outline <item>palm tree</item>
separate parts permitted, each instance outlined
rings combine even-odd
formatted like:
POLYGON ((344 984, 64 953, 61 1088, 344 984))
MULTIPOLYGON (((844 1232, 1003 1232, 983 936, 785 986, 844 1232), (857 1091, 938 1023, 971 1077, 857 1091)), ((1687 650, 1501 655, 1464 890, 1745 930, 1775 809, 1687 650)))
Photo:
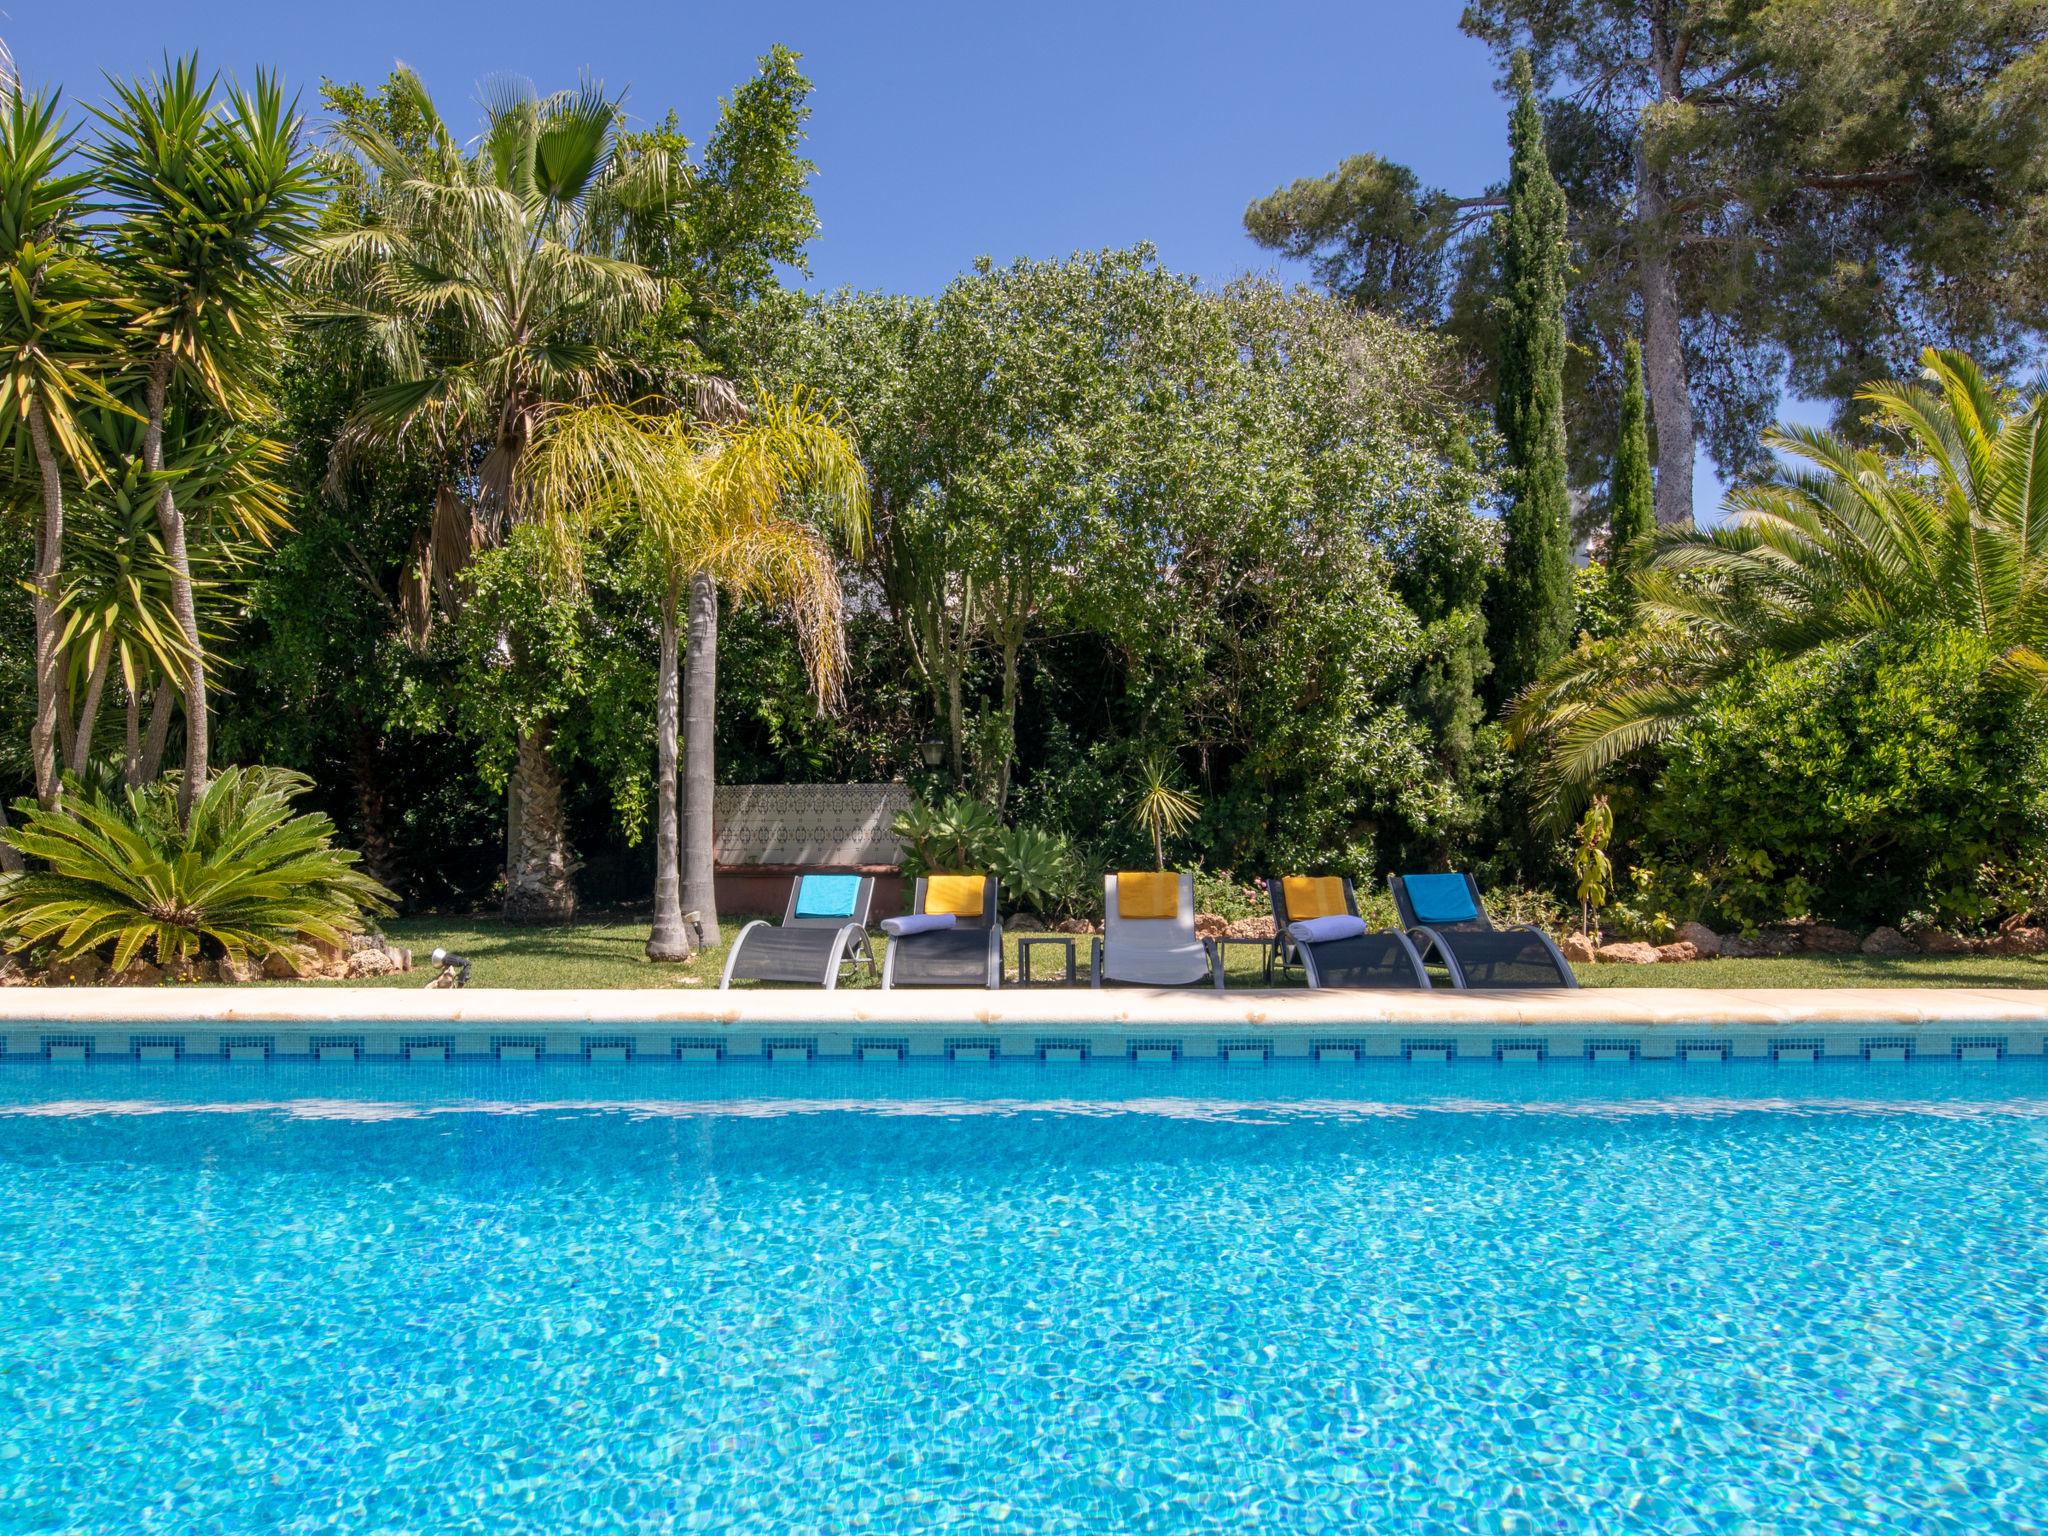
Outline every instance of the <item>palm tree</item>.
POLYGON ((73 136, 58 124, 58 98, 8 90, 0 104, 0 319, 0 443, 37 467, 42 508, 34 540, 33 605, 36 704, 29 734, 36 795, 45 808, 55 805, 61 786, 58 741, 65 725, 59 621, 65 527, 65 479, 89 479, 99 467, 92 443, 78 416, 84 405, 113 402, 95 376, 113 357, 112 304, 106 274, 85 243, 79 220, 88 172, 61 173, 73 136))
MULTIPOLYGON (((662 284, 641 266, 608 253, 634 216, 656 217, 681 195, 672 168, 662 156, 620 154, 621 102, 593 85, 540 99, 524 82, 497 81, 486 91, 487 128, 475 154, 463 154, 418 78, 401 69, 393 80, 408 119, 425 125, 415 141, 400 142, 366 123, 346 123, 339 132, 371 179, 363 218, 316 236, 296 262, 298 280, 328 301, 318 319, 359 328, 392 381, 369 392, 344 435, 335 463, 345 467, 352 446, 379 442, 421 448, 445 467, 423 555, 426 581, 451 609, 460 599, 456 577, 475 552, 501 543, 513 523, 535 514, 521 477, 537 424, 553 406, 602 399, 620 383, 624 343, 661 302, 662 284)), ((545 724, 521 737, 507 799, 507 917, 559 923, 575 914, 560 775, 548 756, 545 724)))
POLYGON ((2009 400, 1961 353, 1928 349, 1919 381, 1873 385, 1858 394, 1894 451, 1859 448, 1828 432, 1782 425, 1764 437, 1781 461, 1768 480, 1731 492, 1732 520, 1715 530, 1667 529, 1631 576, 1639 625, 1622 638, 1583 646, 1518 699, 1510 723, 1515 740, 1535 745, 1552 805, 1563 814, 1608 765, 1680 731, 1693 719, 1707 691, 1758 660, 1793 661, 1827 647, 1857 646, 1915 628, 1942 627, 1972 631, 1992 643, 1998 674, 2023 689, 2048 686, 2048 398, 2009 400))
POLYGON ((799 392, 758 401, 742 420, 706 423, 672 410, 657 415, 605 404, 561 413, 543 423, 533 487, 542 503, 563 513, 564 548, 595 518, 630 517, 653 558, 660 582, 657 700, 656 901, 647 955, 656 960, 685 959, 691 951, 684 910, 698 913, 697 942, 720 942, 712 862, 717 603, 720 585, 737 595, 788 604, 821 706, 836 702, 844 667, 840 585, 831 534, 857 549, 866 537, 868 499, 866 474, 839 415, 799 392), (679 850, 677 806, 678 621, 686 593, 689 604, 687 759, 679 850))
POLYGON ((209 770, 208 689, 184 515, 174 477, 165 473, 165 426, 178 385, 232 421, 258 415, 288 292, 281 261, 308 231, 321 179, 305 156, 301 120, 274 76, 258 72, 252 90, 199 78, 196 59, 188 57, 141 82, 116 82, 112 106, 97 110, 104 132, 89 154, 108 208, 121 219, 111 234, 110 257, 121 286, 138 311, 129 331, 142 351, 143 468, 156 479, 156 512, 171 577, 171 598, 188 653, 184 676, 186 752, 178 803, 185 814, 204 789, 209 770))

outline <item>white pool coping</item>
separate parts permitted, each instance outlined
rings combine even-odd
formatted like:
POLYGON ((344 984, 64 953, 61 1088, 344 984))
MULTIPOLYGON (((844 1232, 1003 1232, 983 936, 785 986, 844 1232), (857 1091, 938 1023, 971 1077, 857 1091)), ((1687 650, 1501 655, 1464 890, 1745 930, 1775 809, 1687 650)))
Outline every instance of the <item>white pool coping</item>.
POLYGON ((1462 1059, 1535 1051, 1543 1058, 1600 1061, 1672 1058, 1719 1043, 1727 1060, 1812 1051, 1815 1057, 2039 1057, 2048 1043, 2048 989, 1747 989, 1634 988, 1478 993, 1025 989, 683 991, 300 987, 224 988, 19 988, 0 991, 0 1060, 52 1060, 52 1051, 140 1059, 264 1059, 321 1056, 404 1059, 424 1037, 455 1057, 592 1056, 593 1045, 643 1058, 857 1058, 866 1050, 895 1045, 905 1057, 945 1057, 984 1041, 997 1055, 1136 1059, 1223 1057, 1248 1050, 1274 1057, 1409 1057, 1416 1046, 1462 1059))

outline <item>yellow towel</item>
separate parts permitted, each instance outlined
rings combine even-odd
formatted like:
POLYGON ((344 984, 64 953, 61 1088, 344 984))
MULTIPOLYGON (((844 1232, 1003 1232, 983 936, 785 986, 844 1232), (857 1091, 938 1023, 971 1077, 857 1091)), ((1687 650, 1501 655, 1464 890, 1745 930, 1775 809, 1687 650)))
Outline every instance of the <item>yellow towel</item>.
POLYGON ((959 917, 978 918, 983 915, 985 877, 978 874, 935 874, 927 877, 923 911, 927 914, 951 914, 959 917))
POLYGON ((1180 882, 1179 875, 1169 872, 1118 872, 1117 879, 1118 911, 1122 919, 1175 919, 1178 915, 1180 882))
POLYGON ((1331 916, 1349 915, 1341 878, 1332 876, 1318 877, 1289 876, 1282 879, 1284 907, 1290 921, 1302 921, 1331 916))

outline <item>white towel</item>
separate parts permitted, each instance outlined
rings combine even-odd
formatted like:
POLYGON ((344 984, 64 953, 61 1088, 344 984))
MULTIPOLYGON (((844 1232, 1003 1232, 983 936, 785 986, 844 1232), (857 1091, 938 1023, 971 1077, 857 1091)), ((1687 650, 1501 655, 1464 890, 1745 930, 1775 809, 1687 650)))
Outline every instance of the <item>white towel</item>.
POLYGON ((902 937, 920 933, 950 929, 956 926, 957 918, 955 914, 914 914, 884 919, 881 924, 883 931, 891 937, 902 937))
POLYGON ((1364 920, 1357 916, 1340 914, 1291 922, 1288 927, 1289 936, 1297 942, 1313 944, 1363 936, 1367 930, 1364 920))

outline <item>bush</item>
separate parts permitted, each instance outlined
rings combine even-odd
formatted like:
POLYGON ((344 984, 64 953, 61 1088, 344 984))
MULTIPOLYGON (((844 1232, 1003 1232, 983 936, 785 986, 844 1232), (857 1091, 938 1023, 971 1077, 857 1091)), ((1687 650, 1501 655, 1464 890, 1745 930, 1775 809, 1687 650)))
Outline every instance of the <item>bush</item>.
POLYGON ((52 943, 54 960, 112 947, 111 964, 117 971, 150 945, 161 966, 192 959, 209 949, 241 964, 316 941, 338 947, 362 927, 365 915, 389 911, 389 892, 356 868, 357 854, 331 846, 333 825, 324 815, 294 813, 291 802, 311 786, 304 777, 281 769, 227 769, 211 781, 181 826, 175 780, 160 781, 116 798, 71 781, 60 809, 46 811, 27 799, 16 804, 23 821, 8 838, 19 850, 49 867, 0 879, 0 931, 12 932, 16 950, 52 943))
POLYGON ((1980 924, 1996 913, 2001 882, 1993 871, 2025 866, 2048 850, 2048 707, 1996 677, 1994 648, 1975 634, 1947 631, 1823 653, 1794 664, 1763 664, 1721 689, 1694 727, 1670 745, 1659 780, 1643 808, 1644 848, 1653 883, 1669 894, 1696 891, 1709 918, 1741 927, 1806 916, 1854 924, 1896 923, 1915 911, 1956 927, 1980 924))

